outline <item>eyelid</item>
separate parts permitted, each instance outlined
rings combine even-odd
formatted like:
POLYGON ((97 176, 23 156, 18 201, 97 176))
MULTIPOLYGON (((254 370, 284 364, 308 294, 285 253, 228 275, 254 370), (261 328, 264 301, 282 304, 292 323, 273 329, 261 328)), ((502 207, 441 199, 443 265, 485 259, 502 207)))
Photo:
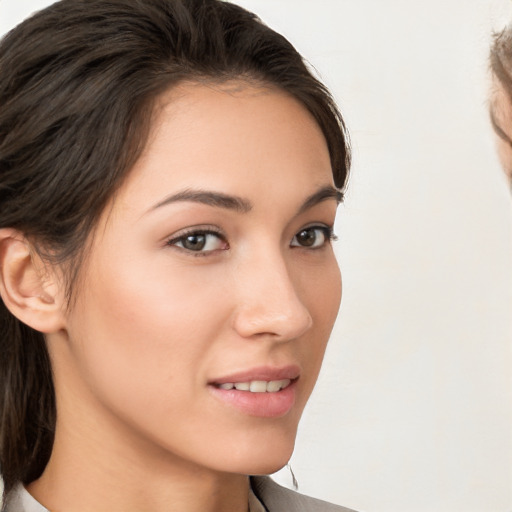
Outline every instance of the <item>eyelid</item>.
POLYGON ((181 247, 176 244, 189 236, 197 234, 206 235, 214 235, 224 242, 229 246, 227 239, 223 232, 215 226, 207 225, 199 225, 185 228, 165 238, 164 245, 181 251, 189 255, 197 257, 198 256, 205 256, 217 252, 217 250, 197 251, 193 251, 184 247, 181 247))
POLYGON ((312 223, 303 227, 298 231, 294 235, 291 242, 290 241, 290 246, 300 248, 306 250, 317 250, 322 248, 334 241, 338 239, 334 232, 334 226, 330 224, 320 223, 312 223), (318 246, 310 246, 298 244, 293 244, 293 241, 301 231, 312 229, 321 230, 323 233, 325 238, 324 243, 318 246))
POLYGON ((324 232, 328 233, 330 238, 333 237, 337 239, 337 237, 334 233, 334 223, 316 222, 312 222, 300 228, 297 232, 298 233, 303 230, 314 228, 320 229, 326 231, 324 232))
POLYGON ((213 225, 201 224, 184 228, 179 230, 171 235, 166 237, 166 241, 170 241, 182 238, 188 234, 201 233, 210 233, 215 234, 220 236, 224 236, 221 230, 217 227, 213 225))

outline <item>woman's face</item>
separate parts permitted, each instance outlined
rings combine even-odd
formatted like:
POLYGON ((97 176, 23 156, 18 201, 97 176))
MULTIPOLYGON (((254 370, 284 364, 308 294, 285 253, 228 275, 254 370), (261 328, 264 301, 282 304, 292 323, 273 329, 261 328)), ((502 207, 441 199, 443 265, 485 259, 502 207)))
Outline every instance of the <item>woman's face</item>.
POLYGON ((503 168, 512 184, 512 104, 509 96, 497 79, 494 80, 491 105, 496 135, 497 133, 496 141, 499 158, 503 168))
POLYGON ((161 97, 148 147, 99 223, 76 300, 65 320, 64 340, 49 340, 57 391, 60 432, 87 432, 88 442, 102 447, 104 455, 129 448, 133 456, 158 457, 220 471, 245 473, 270 473, 286 463, 292 452, 299 418, 314 386, 339 305, 341 293, 340 274, 330 241, 337 203, 328 151, 321 130, 303 106, 283 92, 236 83, 219 86, 184 84, 161 97))

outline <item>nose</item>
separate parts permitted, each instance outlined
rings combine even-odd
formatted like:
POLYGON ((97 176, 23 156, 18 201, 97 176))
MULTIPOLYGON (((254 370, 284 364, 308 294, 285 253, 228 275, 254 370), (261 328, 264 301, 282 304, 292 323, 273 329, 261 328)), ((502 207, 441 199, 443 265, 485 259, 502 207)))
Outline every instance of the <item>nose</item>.
POLYGON ((293 279, 282 256, 277 256, 270 258, 268 256, 254 259, 237 272, 237 292, 234 320, 234 328, 239 335, 245 338, 268 336, 279 341, 286 341, 296 339, 312 327, 313 321, 310 312, 299 296, 293 279))

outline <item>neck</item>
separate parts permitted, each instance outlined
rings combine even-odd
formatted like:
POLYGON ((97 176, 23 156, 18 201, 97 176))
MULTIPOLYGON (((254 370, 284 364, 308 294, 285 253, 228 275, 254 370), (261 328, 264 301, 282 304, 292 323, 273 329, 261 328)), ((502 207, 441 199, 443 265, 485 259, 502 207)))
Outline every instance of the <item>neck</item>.
POLYGON ((74 512, 93 510, 115 512, 130 512, 179 510, 183 512, 247 512, 249 482, 247 476, 209 471, 182 461, 147 460, 132 455, 104 456, 107 452, 96 445, 84 450, 75 444, 71 446, 61 442, 56 434, 54 449, 50 460, 42 476, 28 486, 29 492, 43 505, 50 510, 64 510, 74 512))
POLYGON ((115 416, 95 415, 92 409, 69 396, 71 404, 64 398, 57 401, 58 415, 54 443, 51 458, 41 477, 28 486, 28 490, 37 501, 50 510, 73 512, 97 511, 130 512, 179 510, 183 512, 247 512, 248 506, 249 478, 245 475, 216 471, 183 459, 163 449, 156 443, 145 441, 128 429, 123 428, 123 422, 118 421, 115 416), (74 414, 65 414, 70 410, 74 414))

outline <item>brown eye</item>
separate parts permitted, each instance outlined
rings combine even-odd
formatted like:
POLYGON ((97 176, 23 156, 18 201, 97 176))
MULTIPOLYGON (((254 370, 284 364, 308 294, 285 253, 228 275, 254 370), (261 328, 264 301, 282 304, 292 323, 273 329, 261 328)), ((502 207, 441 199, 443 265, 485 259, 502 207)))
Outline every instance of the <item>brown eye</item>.
POLYGON ((294 247, 314 248, 318 248, 324 245, 332 237, 330 228, 322 226, 311 226, 313 227, 304 228, 295 235, 290 245, 294 247))
POLYGON ((207 238, 205 234, 194 234, 186 236, 182 239, 181 243, 183 248, 194 251, 199 251, 203 250, 206 244, 207 238))
POLYGON ((189 233, 169 241, 167 245, 175 246, 184 250, 199 253, 205 253, 214 251, 227 249, 228 245, 221 235, 214 232, 198 231, 189 233))

